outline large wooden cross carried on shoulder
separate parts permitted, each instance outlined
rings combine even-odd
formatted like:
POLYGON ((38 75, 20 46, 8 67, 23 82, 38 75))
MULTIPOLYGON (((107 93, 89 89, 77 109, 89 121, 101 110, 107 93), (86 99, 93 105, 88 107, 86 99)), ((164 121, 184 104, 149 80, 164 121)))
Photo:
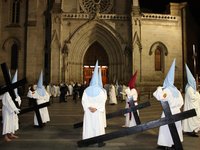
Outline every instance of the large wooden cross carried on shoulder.
MULTIPOLYGON (((14 90, 15 89, 20 86, 24 85, 26 82, 26 78, 23 79, 18 81, 19 82, 12 83, 10 77, 6 63, 2 63, 4 64, 1 64, 1 68, 3 73, 4 79, 6 83, 5 87, 1 88, 0 91, 0 95, 6 93, 4 92, 9 92, 10 96, 11 96, 12 100, 17 108, 19 108, 19 105, 17 101, 15 101, 16 97, 14 90)), ((47 106, 50 105, 50 102, 42 103, 44 104, 37 105, 36 100, 34 102, 34 106, 29 108, 26 108, 22 110, 21 109, 19 115, 21 115, 28 112, 33 111, 35 111, 39 126, 39 127, 43 127, 43 125, 41 117, 39 110, 39 109, 47 106)))
POLYGON ((26 82, 26 78, 23 79, 18 81, 19 82, 16 82, 12 84, 8 70, 6 63, 2 63, 4 64, 1 64, 1 68, 3 73, 4 79, 6 83, 5 87, 1 88, 0 91, 0 95, 6 93, 4 92, 9 92, 10 95, 16 107, 19 108, 19 106, 18 102, 15 101, 16 97, 14 90, 16 88, 25 84, 26 82))
POLYGON ((33 106, 32 106, 28 108, 23 109, 21 110, 19 115, 20 115, 33 111, 35 112, 38 123, 38 127, 42 128, 43 126, 43 124, 41 116, 39 109, 46 107, 50 105, 50 102, 43 103, 39 105, 38 105, 36 101, 38 101, 36 99, 32 99, 33 103, 33 106))
POLYGON ((179 137, 176 126, 175 127, 175 122, 178 121, 195 116, 196 116, 196 112, 195 109, 190 110, 180 113, 172 115, 169 105, 167 101, 161 102, 163 108, 164 114, 165 112, 165 117, 157 120, 152 121, 135 126, 128 128, 122 129, 118 131, 113 132, 87 139, 78 141, 77 143, 79 147, 84 147, 88 146, 92 144, 99 143, 117 138, 118 138, 134 134, 141 132, 158 127, 164 125, 168 125, 171 133, 174 144, 176 150, 183 150, 182 144, 179 137))
MULTIPOLYGON (((150 106, 150 102, 149 101, 142 103, 138 105, 135 105, 134 101, 132 99, 131 102, 131 107, 125 109, 121 109, 118 111, 112 113, 106 114, 106 119, 110 119, 116 117, 121 116, 128 113, 133 112, 134 117, 137 125, 141 124, 141 122, 137 112, 137 110, 150 106)), ((79 123, 74 124, 74 128, 78 128, 83 126, 83 122, 79 122, 79 123)))

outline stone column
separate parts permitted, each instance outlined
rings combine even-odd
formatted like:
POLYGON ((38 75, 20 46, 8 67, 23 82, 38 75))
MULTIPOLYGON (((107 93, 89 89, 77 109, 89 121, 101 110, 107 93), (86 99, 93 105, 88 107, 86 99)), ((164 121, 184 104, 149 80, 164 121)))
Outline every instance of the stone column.
MULTIPOLYGON (((136 68, 140 69, 138 71, 138 76, 141 82, 142 80, 142 59, 141 55, 142 56, 141 52, 142 54, 141 48, 138 44, 138 42, 141 42, 141 15, 140 11, 139 2, 138 0, 132 0, 132 10, 131 15, 132 31, 132 62, 132 66, 137 66, 136 65, 138 64, 133 63, 136 62, 134 61, 135 57, 139 57, 140 59, 140 61, 139 66, 136 67, 136 68), (140 49, 139 50, 139 54, 140 56, 135 56, 135 51, 134 49, 136 43, 138 47, 136 50, 140 49)), ((132 75, 135 71, 135 67, 134 68, 132 71, 132 75)))

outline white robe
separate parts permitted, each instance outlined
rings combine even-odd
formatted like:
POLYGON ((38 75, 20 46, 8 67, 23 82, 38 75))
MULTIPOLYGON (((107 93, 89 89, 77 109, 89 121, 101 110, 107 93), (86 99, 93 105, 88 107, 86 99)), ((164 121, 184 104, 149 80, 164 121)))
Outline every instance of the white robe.
POLYGON ((49 96, 52 96, 52 88, 51 90, 52 86, 51 85, 47 85, 46 90, 48 92, 49 96))
POLYGON ((115 91, 117 97, 119 93, 118 92, 119 85, 116 84, 114 87, 115 87, 115 91))
POLYGON ((57 97, 57 89, 56 85, 53 85, 52 88, 52 95, 53 97, 57 97))
MULTIPOLYGON (((32 92, 32 91, 29 90, 27 97, 36 99, 37 101, 37 103, 38 105, 44 103, 49 102, 49 98, 50 98, 49 94, 45 91, 45 96, 40 96, 37 92, 37 91, 32 92)), ((43 123, 48 123, 46 122, 50 121, 50 119, 48 109, 47 107, 42 107, 44 108, 40 108, 39 111, 41 116, 42 122, 43 123)), ((34 115, 34 125, 38 126, 38 122, 35 112, 34 115)))
POLYGON ((117 104, 116 90, 115 89, 114 85, 111 84, 110 86, 109 93, 109 104, 117 104))
POLYGON ((105 105, 106 99, 105 92, 102 90, 99 94, 98 96, 92 97, 88 96, 85 91, 84 91, 82 99, 82 104, 84 111, 83 127, 83 131, 82 138, 85 139, 100 135, 105 134, 105 121, 103 117, 105 110, 105 105), (89 109, 89 107, 93 107, 97 109, 93 114, 89 109))
POLYGON ((126 100, 126 95, 124 94, 126 89, 127 89, 127 86, 123 85, 122 86, 122 93, 121 91, 122 96, 122 100, 126 101, 124 100, 126 100))
POLYGON ((70 84, 68 87, 69 91, 69 95, 72 95, 73 93, 73 86, 70 84))
MULTIPOLYGON (((13 134, 19 129, 18 118, 19 109, 16 107, 11 97, 7 91, 3 96, 2 99, 2 115, 3 121, 2 119, 3 124, 3 128, 2 135, 8 134, 9 133, 13 133, 13 134)), ((19 95, 16 99, 16 101, 21 101, 19 97, 19 95)))
POLYGON ((200 129, 200 95, 198 91, 194 92, 196 91, 190 86, 190 88, 189 86, 186 92, 185 97, 184 111, 190 110, 191 109, 195 109, 195 110, 197 114, 198 115, 184 120, 183 121, 182 123, 183 127, 183 131, 186 132, 194 132, 192 131, 198 132, 200 129))
MULTIPOLYGON (((129 108, 129 102, 131 99, 132 96, 135 104, 135 106, 139 104, 137 103, 138 95, 138 94, 136 90, 135 89, 131 89, 129 94, 127 96, 126 104, 125 108, 129 108)), ((125 121, 125 126, 127 127, 131 127, 136 125, 136 122, 132 111, 131 113, 129 113, 125 114, 125 118, 126 116, 125 121), (130 118, 130 114, 131 116, 131 121, 130 118)), ((137 112, 139 116, 139 111, 137 111, 137 112)))
MULTIPOLYGON (((104 111, 102 115, 104 123, 104 127, 107 127, 106 112, 105 105, 104 106, 104 111)), ((104 92, 105 96, 105 103, 106 105, 107 97, 107 91, 103 88, 102 88, 104 92)))
POLYGON ((56 96, 59 97, 60 95, 60 87, 58 86, 56 86, 56 96))
MULTIPOLYGON (((183 99, 181 94, 179 91, 179 95, 176 99, 172 94, 171 91, 167 88, 163 90, 162 91, 162 87, 158 87, 156 91, 153 94, 155 98, 159 101, 168 101, 172 114, 176 114, 181 112, 180 110, 183 104, 183 99), (166 98, 165 96, 166 93, 166 98)), ((168 125, 163 125, 165 126, 160 126, 159 131, 158 141, 157 144, 161 146, 164 146, 171 147, 174 143, 171 136, 168 125)), ((183 137, 181 121, 177 121, 176 123, 175 121, 176 126, 179 136, 181 142, 183 142, 183 137)), ((165 117, 164 113, 163 111, 161 118, 165 117)))

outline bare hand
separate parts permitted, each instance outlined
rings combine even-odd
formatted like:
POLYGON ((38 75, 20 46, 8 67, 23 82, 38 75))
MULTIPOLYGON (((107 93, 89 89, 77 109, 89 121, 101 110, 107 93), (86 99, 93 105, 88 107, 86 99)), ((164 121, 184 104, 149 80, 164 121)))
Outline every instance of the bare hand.
POLYGON ((91 107, 90 108, 89 106, 89 110, 93 113, 98 109, 91 107))

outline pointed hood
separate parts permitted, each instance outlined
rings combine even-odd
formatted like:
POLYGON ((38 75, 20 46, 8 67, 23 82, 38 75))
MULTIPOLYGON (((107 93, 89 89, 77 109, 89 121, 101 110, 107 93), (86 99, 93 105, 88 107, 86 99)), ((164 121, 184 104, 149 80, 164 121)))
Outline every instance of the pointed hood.
POLYGON ((164 88, 171 86, 174 86, 174 82, 175 70, 175 60, 176 62, 175 58, 171 66, 165 79, 163 85, 164 88))
POLYGON ((40 96, 44 96, 45 94, 45 90, 43 84, 43 72, 41 71, 39 79, 37 85, 37 89, 36 90, 40 96))
POLYGON ((163 84, 163 88, 169 88, 171 92, 172 92, 174 97, 178 97, 179 93, 178 90, 174 85, 175 70, 175 65, 176 59, 174 59, 172 64, 165 79, 163 84))
MULTIPOLYGON (((12 82, 13 83, 17 82, 17 77, 18 71, 17 69, 13 77, 12 82)), ((18 92, 17 88, 15 89, 14 90, 16 97, 20 96, 18 94, 18 92)), ((10 75, 10 70, 9 73, 10 75)))
POLYGON ((185 91, 186 91, 189 86, 191 86, 196 92, 196 81, 191 72, 186 63, 185 66, 186 70, 187 78, 188 83, 187 83, 185 91))
POLYGON ((86 88, 85 92, 86 92, 88 96, 93 97, 97 96, 97 94, 98 96, 101 90, 101 86, 100 88, 98 80, 99 80, 98 69, 98 61, 97 59, 96 63, 92 77, 92 79, 91 80, 88 88, 86 88))
POLYGON ((137 75, 137 70, 131 78, 128 84, 128 86, 130 89, 130 90, 134 88, 135 88, 136 79, 137 75))
POLYGON ((98 83, 101 88, 103 88, 102 78, 101 69, 100 67, 99 72, 99 77, 98 75, 99 79, 98 77, 98 83))
POLYGON ((92 77, 92 78, 89 85, 91 86, 98 85, 98 77, 99 79, 98 74, 98 61, 97 59, 96 63, 92 77))

